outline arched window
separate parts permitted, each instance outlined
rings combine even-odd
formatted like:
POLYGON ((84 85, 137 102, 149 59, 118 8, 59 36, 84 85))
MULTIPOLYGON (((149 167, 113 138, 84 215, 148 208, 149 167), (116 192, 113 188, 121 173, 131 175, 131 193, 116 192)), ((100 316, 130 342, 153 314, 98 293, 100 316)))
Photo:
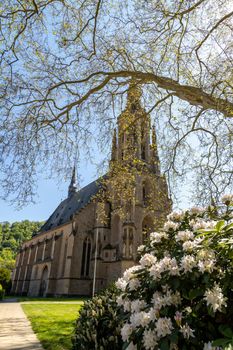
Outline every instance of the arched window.
POLYGON ((44 296, 42 297, 46 296, 47 289, 48 283, 48 268, 49 267, 45 266, 42 272, 40 285, 39 296, 44 296))
POLYGON ((144 206, 148 205, 149 204, 148 201, 149 203, 150 193, 150 188, 148 183, 147 182, 143 182, 142 185, 142 201, 144 206))
POLYGON ((149 237, 150 233, 153 232, 154 226, 154 224, 152 218, 150 216, 146 216, 143 220, 142 225, 142 242, 145 243, 149 237))
POLYGON ((142 160, 146 160, 146 153, 145 146, 143 143, 141 146, 141 158, 142 160))
POLYGON ((122 254, 124 258, 133 258, 133 249, 134 231, 133 227, 127 226, 128 227, 124 227, 123 232, 123 241, 122 254))
POLYGON ((82 257, 81 272, 81 276, 84 277, 88 277, 89 275, 90 264, 91 250, 91 242, 89 238, 86 238, 83 243, 82 257))

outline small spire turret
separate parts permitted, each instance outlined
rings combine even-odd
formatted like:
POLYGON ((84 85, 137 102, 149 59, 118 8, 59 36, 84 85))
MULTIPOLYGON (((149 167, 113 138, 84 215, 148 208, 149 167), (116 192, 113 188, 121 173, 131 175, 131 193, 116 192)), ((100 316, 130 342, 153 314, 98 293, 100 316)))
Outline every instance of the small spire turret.
POLYGON ((151 153, 151 159, 154 169, 154 170, 156 173, 160 173, 160 162, 158 154, 157 139, 155 125, 153 125, 152 128, 152 136, 151 153))
POLYGON ((116 128, 114 128, 112 142, 111 158, 111 161, 113 161, 117 160, 117 141, 116 128))
POLYGON ((71 181, 68 189, 68 197, 70 197, 77 191, 76 176, 76 170, 75 165, 73 168, 71 181))

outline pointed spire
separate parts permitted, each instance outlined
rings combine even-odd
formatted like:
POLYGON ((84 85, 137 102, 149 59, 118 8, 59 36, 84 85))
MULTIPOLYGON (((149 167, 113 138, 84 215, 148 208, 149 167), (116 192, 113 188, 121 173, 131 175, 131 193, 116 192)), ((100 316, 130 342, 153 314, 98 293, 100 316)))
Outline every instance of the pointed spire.
POLYGON ((152 128, 152 136, 151 153, 151 159, 154 169, 154 170, 156 173, 160 173, 160 162, 158 154, 157 139, 155 125, 153 125, 152 128))
POLYGON ((76 170, 75 165, 73 168, 71 181, 69 186, 68 193, 68 197, 70 197, 77 191, 76 178, 76 170))
POLYGON ((116 128, 114 128, 113 136, 112 141, 112 146, 111 157, 111 161, 115 161, 117 158, 117 141, 116 128))

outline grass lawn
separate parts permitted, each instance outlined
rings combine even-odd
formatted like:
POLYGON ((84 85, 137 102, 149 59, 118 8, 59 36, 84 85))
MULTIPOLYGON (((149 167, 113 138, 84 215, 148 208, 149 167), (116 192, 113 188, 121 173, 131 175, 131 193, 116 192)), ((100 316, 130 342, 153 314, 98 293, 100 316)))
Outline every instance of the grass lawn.
POLYGON ((78 313, 82 305, 80 304, 52 304, 54 303, 38 304, 34 302, 31 304, 21 304, 24 311, 31 322, 32 327, 38 338, 41 342, 43 346, 46 350, 70 350, 72 347, 71 339, 74 331, 75 320, 77 319, 78 313))

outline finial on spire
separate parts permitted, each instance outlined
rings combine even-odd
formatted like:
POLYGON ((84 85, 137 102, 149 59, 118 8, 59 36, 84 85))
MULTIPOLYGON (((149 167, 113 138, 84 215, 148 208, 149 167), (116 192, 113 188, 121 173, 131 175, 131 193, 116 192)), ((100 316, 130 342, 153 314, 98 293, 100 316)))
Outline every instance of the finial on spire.
POLYGON ((74 166, 73 168, 71 181, 69 186, 68 193, 68 197, 70 197, 77 191, 76 178, 76 167, 74 166))
POLYGON ((136 79, 132 78, 129 84, 128 95, 128 101, 131 102, 138 102, 140 99, 142 95, 142 91, 139 83, 136 79))
POLYGON ((157 153, 157 139, 155 125, 153 125, 152 128, 152 143, 154 151, 155 152, 157 153))
POLYGON ((112 142, 111 158, 111 161, 115 161, 117 158, 117 143, 116 128, 114 128, 112 142))

